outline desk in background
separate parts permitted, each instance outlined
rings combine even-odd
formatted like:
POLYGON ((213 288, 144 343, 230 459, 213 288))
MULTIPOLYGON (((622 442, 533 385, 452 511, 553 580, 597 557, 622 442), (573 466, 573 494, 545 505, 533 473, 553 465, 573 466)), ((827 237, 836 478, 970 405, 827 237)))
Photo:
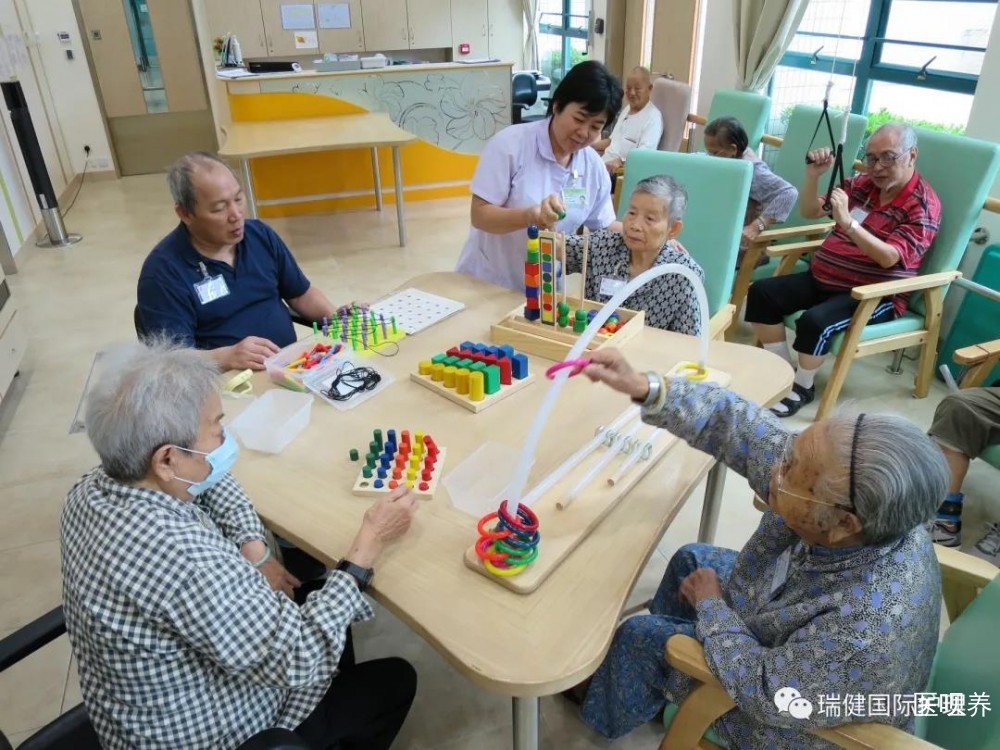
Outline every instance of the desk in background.
MULTIPOLYGON (((452 508, 443 484, 432 501, 423 501, 409 534, 388 547, 378 563, 372 595, 422 637, 467 678, 481 687, 514 697, 514 750, 536 750, 538 737, 538 697, 566 690, 594 672, 605 656, 627 598, 662 535, 690 493, 711 469, 710 485, 700 538, 712 540, 725 468, 682 443, 674 446, 532 595, 518 595, 464 566, 463 553, 476 540, 476 519, 452 508)), ((418 277, 402 284, 465 302, 465 310, 401 342, 398 356, 378 359, 378 365, 392 371, 397 382, 375 397, 345 413, 316 402, 308 428, 280 455, 245 454, 234 471, 271 529, 329 563, 346 551, 370 501, 350 494, 359 465, 348 460, 349 448, 367 444, 374 427, 429 431, 448 452, 447 475, 485 441, 497 441, 519 448, 547 389, 543 381, 476 415, 409 381, 420 360, 464 340, 488 341, 489 327, 524 299, 514 292, 462 274, 438 273, 418 277)), ((608 424, 627 404, 626 397, 580 378, 567 383, 546 427, 531 476, 530 487, 587 439, 595 424, 608 424)), ((792 370, 785 362, 761 349, 713 341, 709 364, 732 375, 731 388, 758 402, 770 402, 791 385, 792 370)), ((647 327, 623 348, 636 368, 666 371, 679 361, 697 359, 698 339, 647 327)), ((538 374, 552 362, 531 357, 531 368, 538 374)), ((270 386, 266 376, 256 375, 257 389, 270 386)), ((540 554, 545 555, 544 524, 540 554)))
POLYGON ((249 215, 255 219, 258 215, 254 178, 250 164, 250 159, 271 156, 363 148, 370 148, 376 207, 381 212, 383 203, 378 153, 378 146, 392 147, 395 195, 400 247, 406 244, 400 147, 417 139, 393 124, 385 114, 376 113, 299 119, 232 123, 226 131, 226 141, 219 151, 220 156, 240 159, 249 215))

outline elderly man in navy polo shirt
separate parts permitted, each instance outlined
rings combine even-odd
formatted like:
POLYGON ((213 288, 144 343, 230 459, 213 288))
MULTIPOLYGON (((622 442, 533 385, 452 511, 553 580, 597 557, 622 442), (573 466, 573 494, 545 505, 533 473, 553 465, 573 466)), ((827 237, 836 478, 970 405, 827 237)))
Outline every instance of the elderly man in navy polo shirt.
POLYGON ((168 182, 180 224, 155 247, 144 262, 138 284, 138 311, 140 324, 151 333, 163 332, 176 339, 209 352, 223 369, 262 369, 265 359, 296 340, 289 309, 311 321, 333 316, 335 309, 327 297, 305 277, 283 240, 263 222, 244 218, 245 205, 242 187, 227 164, 209 153, 197 152, 184 156, 169 169, 168 182))

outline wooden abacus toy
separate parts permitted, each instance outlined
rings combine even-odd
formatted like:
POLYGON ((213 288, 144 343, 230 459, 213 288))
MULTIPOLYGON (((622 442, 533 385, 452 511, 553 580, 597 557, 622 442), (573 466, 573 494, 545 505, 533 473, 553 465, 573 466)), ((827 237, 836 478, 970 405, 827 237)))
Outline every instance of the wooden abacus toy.
MULTIPOLYGON (((603 304, 585 299, 589 236, 586 231, 583 238, 581 280, 579 298, 567 297, 565 282, 561 294, 558 289, 556 265, 558 260, 566 268, 565 234, 557 232, 539 230, 534 226, 529 226, 525 262, 525 303, 491 326, 491 337, 496 343, 512 345, 520 350, 552 360, 563 360, 603 304)), ((636 335, 644 327, 644 313, 621 308, 605 325, 589 344, 586 351, 591 351, 606 345, 619 347, 636 335)))
MULTIPOLYGON (((368 445, 365 460, 352 489, 353 494, 366 497, 380 497, 401 486, 406 486, 423 499, 432 499, 443 471, 447 449, 438 446, 430 435, 418 431, 413 433, 413 440, 409 430, 400 430, 398 438, 396 429, 388 429, 383 440, 383 429, 373 429, 373 438, 368 445)), ((350 457, 353 462, 361 459, 359 449, 351 449, 350 457)))
POLYGON ((418 364, 418 372, 411 374, 411 380, 476 413, 485 409, 526 387, 534 380, 534 375, 530 373, 527 356, 509 345, 493 346, 467 341, 418 364))

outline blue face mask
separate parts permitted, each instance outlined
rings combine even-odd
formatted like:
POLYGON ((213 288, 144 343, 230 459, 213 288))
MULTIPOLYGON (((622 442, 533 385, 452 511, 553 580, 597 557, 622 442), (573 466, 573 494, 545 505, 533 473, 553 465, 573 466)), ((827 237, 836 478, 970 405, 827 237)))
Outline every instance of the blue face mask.
POLYGON ((208 453, 203 452, 178 446, 174 446, 183 451, 205 456, 211 468, 207 477, 200 481, 194 482, 175 475, 175 478, 188 484, 188 494, 196 496, 216 485, 230 470, 237 460, 239 453, 239 445, 229 430, 224 428, 224 440, 219 447, 208 453))

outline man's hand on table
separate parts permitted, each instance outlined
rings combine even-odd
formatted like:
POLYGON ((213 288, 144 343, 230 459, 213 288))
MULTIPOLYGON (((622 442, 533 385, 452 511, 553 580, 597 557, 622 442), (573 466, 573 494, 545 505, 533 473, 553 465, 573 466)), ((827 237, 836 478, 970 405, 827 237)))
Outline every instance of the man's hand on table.
POLYGON ((214 350, 213 353, 224 370, 234 370, 241 371, 247 369, 258 371, 264 369, 264 360, 277 353, 281 349, 268 339, 254 336, 248 336, 235 345, 214 350))
POLYGON ((582 371, 593 382, 603 382, 615 390, 641 401, 649 394, 649 382, 646 376, 634 370, 619 350, 608 348, 601 348, 587 355, 591 363, 582 371))
POLYGON ((716 572, 713 568, 703 567, 696 570, 685 578, 682 582, 679 589, 679 595, 682 601, 686 601, 695 608, 700 600, 708 598, 722 598, 723 592, 716 572))
MULTIPOLYGON (((288 572, 278 560, 272 556, 263 564, 256 568, 265 578, 273 590, 280 591, 289 597, 293 599, 293 589, 297 588, 302 585, 300 581, 288 572)), ((257 540, 245 543, 240 550, 241 554, 252 564, 257 563, 266 554, 266 547, 263 541, 257 540)))
POLYGON ((372 568, 384 545, 406 533, 419 506, 419 498, 406 487, 396 489, 370 506, 366 512, 360 529, 345 558, 356 565, 365 568, 372 568))

